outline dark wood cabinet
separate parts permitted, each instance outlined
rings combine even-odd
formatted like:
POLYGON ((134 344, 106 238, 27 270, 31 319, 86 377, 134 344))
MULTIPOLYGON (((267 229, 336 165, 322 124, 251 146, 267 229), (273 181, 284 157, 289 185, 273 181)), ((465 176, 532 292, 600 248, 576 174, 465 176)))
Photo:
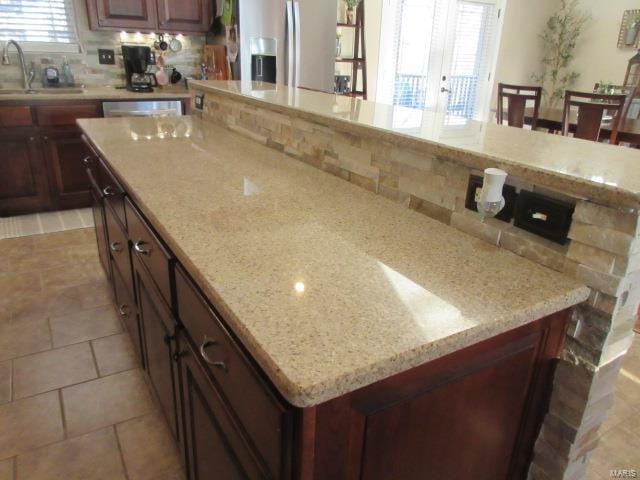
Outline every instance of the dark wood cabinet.
POLYGON ((92 201, 92 208, 99 258, 102 265, 108 278, 111 279, 111 266, 108 243, 108 237, 107 233, 103 199, 97 183, 95 179, 95 175, 91 168, 85 169, 91 185, 90 193, 92 201))
POLYGON ((155 389, 160 404, 169 424, 171 430, 176 440, 180 440, 179 401, 179 395, 174 381, 178 374, 174 370, 174 362, 173 358, 175 354, 174 344, 176 328, 176 324, 172 316, 145 267, 134 254, 133 263, 133 268, 138 311, 143 345, 145 369, 155 389))
POLYGON ((42 144, 36 132, 30 130, 12 129, 13 130, 0 132, 0 190, 0 216, 14 215, 34 212, 46 208, 50 201, 50 194, 44 158, 42 151, 42 144))
POLYGON ((138 31, 159 31, 171 33, 204 33, 208 31, 212 21, 212 0, 87 0, 87 9, 89 16, 90 27, 94 30, 120 30, 134 29, 138 31))
POLYGON ((144 30, 155 29, 157 25, 157 21, 156 0, 87 0, 87 6, 91 29, 97 29, 106 28, 129 29, 144 30))
POLYGON ((79 131, 74 128, 49 131, 42 137, 45 148, 46 159, 49 176, 53 207, 60 210, 72 208, 83 208, 91 205, 90 186, 89 181, 85 172, 85 160, 91 157, 91 153, 81 138, 79 131))
POLYGON ((207 31, 210 26, 212 17, 211 10, 211 2, 207 0, 157 0, 158 14, 158 22, 161 29, 167 29, 172 31, 187 32, 200 32, 207 31))
POLYGON ((239 480, 268 478, 257 466, 226 409, 213 383, 203 369, 194 348, 186 340, 180 357, 184 420, 186 437, 188 473, 188 480, 207 480, 212 479, 239 480))

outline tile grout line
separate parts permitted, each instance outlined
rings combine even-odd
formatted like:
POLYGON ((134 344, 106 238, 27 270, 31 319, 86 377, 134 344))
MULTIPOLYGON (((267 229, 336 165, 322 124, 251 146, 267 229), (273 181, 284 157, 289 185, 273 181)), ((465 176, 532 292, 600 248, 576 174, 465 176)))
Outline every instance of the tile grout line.
POLYGON ((93 343, 93 340, 88 341, 92 357, 95 370, 98 379, 99 378, 103 378, 100 371, 97 360, 93 343))
POLYGON ((10 370, 9 381, 9 390, 10 388, 9 403, 10 403, 14 401, 14 380, 13 376, 14 374, 13 369, 14 371, 13 363, 13 359, 8 360, 10 364, 9 366, 10 370))
POLYGON ((63 429, 64 438, 63 441, 69 438, 68 433, 67 422, 64 407, 64 400, 62 391, 61 387, 59 390, 58 388, 58 395, 61 413, 61 417, 63 429))
POLYGON ((129 475, 127 469, 126 463, 124 458, 124 454, 118 432, 117 428, 117 424, 113 424, 112 426, 116 440, 117 445, 119 454, 123 468, 124 475, 127 480, 129 479, 129 475))

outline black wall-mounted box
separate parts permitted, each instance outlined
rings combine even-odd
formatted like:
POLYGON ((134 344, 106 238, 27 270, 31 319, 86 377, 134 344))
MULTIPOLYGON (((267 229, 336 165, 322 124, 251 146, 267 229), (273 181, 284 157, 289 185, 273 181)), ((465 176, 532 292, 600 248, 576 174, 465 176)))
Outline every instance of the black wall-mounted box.
MULTIPOLYGON (((517 196, 515 187, 506 184, 503 188, 503 196, 505 200, 505 207, 494 217, 497 219, 508 223, 513 218, 517 196)), ((470 210, 477 211, 477 203, 475 199, 477 189, 481 188, 483 184, 483 178, 475 175, 470 175, 465 203, 465 207, 470 210)))
POLYGON ((563 245, 567 243, 567 237, 570 227, 573 213, 575 208, 575 204, 559 200, 533 192, 522 190, 519 195, 516 204, 514 225, 518 227, 563 245))

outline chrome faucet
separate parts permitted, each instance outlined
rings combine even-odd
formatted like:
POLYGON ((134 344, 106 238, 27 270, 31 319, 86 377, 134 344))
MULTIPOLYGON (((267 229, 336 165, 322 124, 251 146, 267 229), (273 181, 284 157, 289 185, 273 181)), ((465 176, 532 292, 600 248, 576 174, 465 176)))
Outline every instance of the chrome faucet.
POLYGON ((35 75, 34 69, 27 71, 25 59, 23 51, 19 44, 14 40, 8 40, 5 44, 3 49, 2 60, 2 65, 10 65, 10 62, 8 52, 9 47, 12 43, 17 50, 21 66, 23 78, 23 85, 24 89, 28 92, 32 92, 31 83, 33 82, 35 75))

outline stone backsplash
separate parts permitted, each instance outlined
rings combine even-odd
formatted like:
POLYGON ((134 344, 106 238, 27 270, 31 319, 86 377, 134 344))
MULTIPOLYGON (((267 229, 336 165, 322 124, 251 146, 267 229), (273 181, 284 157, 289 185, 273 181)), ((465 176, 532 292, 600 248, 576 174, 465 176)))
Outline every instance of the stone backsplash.
MULTIPOLYGON (((89 29, 87 14, 84 0, 74 0, 74 11, 77 17, 78 35, 83 53, 34 53, 25 52, 26 63, 35 62, 37 74, 34 86, 39 86, 42 70, 47 66, 55 66, 60 69, 65 55, 72 69, 77 84, 83 84, 88 86, 121 85, 125 82, 121 51, 121 44, 140 44, 152 46, 155 38, 149 34, 131 33, 123 34, 119 32, 101 31, 93 31, 89 29), (98 48, 114 49, 116 54, 116 65, 101 65, 98 61, 98 48)), ((184 36, 179 37, 183 47, 180 52, 175 53, 168 50, 165 54, 166 65, 175 67, 185 76, 193 76, 198 74, 201 61, 203 47, 205 43, 205 36, 184 36)), ((10 52, 11 65, 0 65, 0 87, 7 88, 13 88, 21 86, 22 76, 16 51, 12 46, 10 52)))
POLYGON ((624 355, 631 344, 640 296, 640 246, 637 211, 599 204, 584 198, 571 198, 544 185, 535 185, 523 179, 510 177, 508 181, 518 189, 538 191, 576 204, 567 245, 560 245, 495 219, 481 220, 478 214, 464 207, 469 174, 479 173, 442 155, 429 155, 379 140, 373 130, 370 135, 354 134, 349 128, 327 127, 318 123, 284 115, 256 105, 206 91, 204 110, 193 113, 212 123, 220 124, 247 137, 375 193, 381 195, 451 226, 552 269, 573 277, 588 285, 592 291, 588 301, 574 309, 565 341, 563 355, 556 372, 550 407, 536 445, 534 458, 529 474, 530 479, 584 479, 589 458, 598 441, 598 430, 612 402, 614 384, 624 355))

